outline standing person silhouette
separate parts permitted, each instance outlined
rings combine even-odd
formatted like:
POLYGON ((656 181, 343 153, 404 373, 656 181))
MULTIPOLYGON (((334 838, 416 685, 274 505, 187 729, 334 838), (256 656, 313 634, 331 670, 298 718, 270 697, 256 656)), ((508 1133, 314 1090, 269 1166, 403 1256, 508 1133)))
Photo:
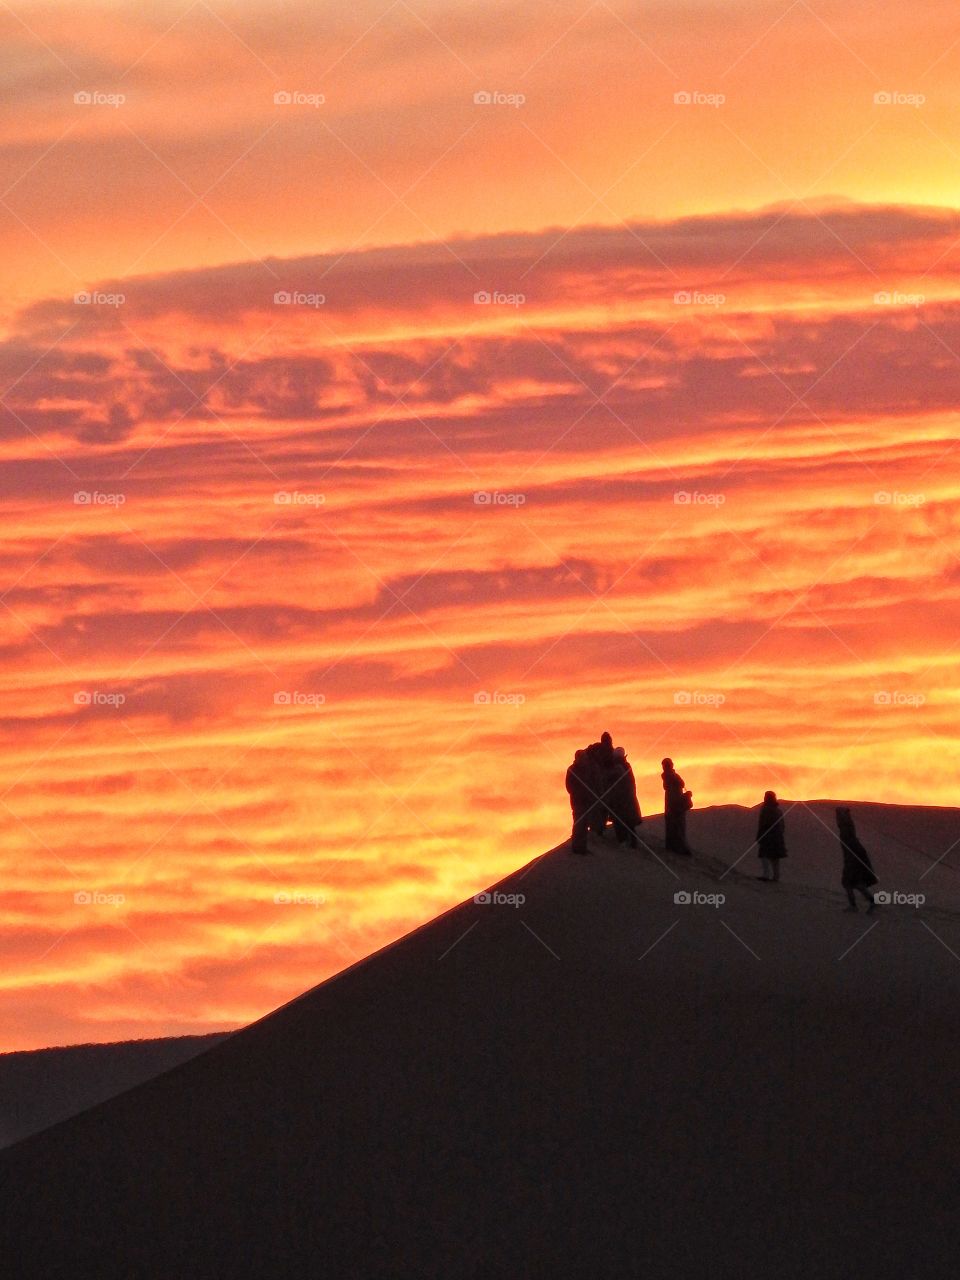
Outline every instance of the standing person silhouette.
POLYGON ((766 791, 759 813, 756 842, 762 868, 761 880, 777 882, 780 878, 780 862, 786 855, 784 817, 774 792, 766 791))
POLYGON ((598 776, 596 768, 585 750, 577 750, 573 762, 567 769, 565 784, 571 803, 572 819, 571 849, 574 854, 589 854, 588 834, 591 822, 595 814, 598 801, 598 776))
POLYGON ((589 822, 590 828, 600 836, 604 834, 608 820, 616 825, 610 802, 610 793, 619 775, 618 767, 611 734, 605 730, 598 742, 591 744, 584 750, 596 774, 596 801, 589 822))
POLYGON ((665 846, 668 851, 689 856, 690 852, 686 840, 686 814, 691 805, 691 795, 685 789, 684 779, 676 772, 672 759, 666 758, 662 760, 662 782, 665 795, 665 846))
POLYGON ((642 820, 638 801, 634 772, 627 758, 625 749, 621 746, 614 749, 616 775, 615 780, 609 792, 609 806, 613 816, 616 837, 618 844, 625 844, 632 848, 639 848, 639 841, 635 830, 642 820))
POLYGON ((876 902, 871 890, 877 879, 868 853, 858 839, 849 807, 837 807, 835 812, 838 832, 843 852, 843 867, 841 883, 847 894, 848 906, 843 909, 847 912, 858 912, 854 890, 860 893, 869 903, 867 910, 869 914, 875 910, 876 902))

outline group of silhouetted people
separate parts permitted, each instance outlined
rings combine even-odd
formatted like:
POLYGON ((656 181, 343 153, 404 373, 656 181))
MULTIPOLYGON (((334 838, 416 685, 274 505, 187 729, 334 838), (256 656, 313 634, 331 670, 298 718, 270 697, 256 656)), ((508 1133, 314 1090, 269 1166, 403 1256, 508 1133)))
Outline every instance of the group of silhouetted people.
POLYGON ((623 747, 614 748, 611 735, 605 731, 598 741, 577 752, 566 774, 566 789, 570 798, 573 822, 571 842, 574 854, 589 854, 588 835, 592 831, 599 835, 612 823, 617 842, 635 848, 640 847, 636 829, 642 821, 637 795, 635 777, 623 747))
MULTIPOLYGON (((849 807, 837 807, 835 813, 837 828, 843 856, 841 883, 847 895, 848 905, 845 910, 852 913, 858 910, 855 893, 860 893, 868 904, 868 913, 874 911, 876 903, 872 888, 878 882, 869 855, 857 836, 853 819, 849 807)), ((757 851, 761 860, 762 874, 757 878, 767 882, 778 882, 780 878, 780 862, 787 856, 784 817, 775 793, 768 790, 760 807, 756 839, 757 851)))
MULTIPOLYGON (((600 740, 577 752, 565 775, 572 813, 571 850, 576 855, 590 854, 589 833, 602 835, 611 824, 617 844, 639 849, 638 826, 642 823, 634 773, 623 747, 614 747, 610 732, 602 733, 600 740)), ((842 885, 848 897, 846 911, 857 912, 856 892, 863 896, 871 913, 876 905, 872 887, 878 882, 869 855, 858 839, 849 807, 836 808, 837 828, 843 855, 842 885)), ((755 844, 761 863, 760 881, 771 883, 780 881, 780 864, 787 855, 784 815, 774 791, 767 791, 760 807, 755 844)), ((693 806, 692 796, 670 758, 661 761, 664 797, 665 849, 670 852, 690 857, 686 834, 686 816, 693 806)))
MULTIPOLYGON (((611 735, 604 731, 600 740, 577 752, 566 774, 566 789, 570 798, 573 822, 572 851, 577 854, 589 854, 588 836, 590 832, 602 835, 608 824, 612 825, 617 843, 639 848, 637 829, 642 821, 637 795, 635 775, 623 747, 614 747, 611 735)), ((663 759, 661 776, 665 797, 666 847, 670 852, 689 855, 686 839, 686 813, 692 806, 692 797, 670 759, 663 759)))

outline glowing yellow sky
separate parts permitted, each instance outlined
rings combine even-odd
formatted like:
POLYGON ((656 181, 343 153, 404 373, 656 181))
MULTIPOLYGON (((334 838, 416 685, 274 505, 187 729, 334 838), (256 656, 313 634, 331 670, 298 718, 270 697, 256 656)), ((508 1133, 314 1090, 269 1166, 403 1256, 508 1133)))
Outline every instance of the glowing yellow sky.
POLYGON ((0 471, 7 520, 2 548, 3 828, 0 1005, 4 1048, 235 1026, 289 997, 564 837, 568 814, 561 776, 573 750, 608 727, 632 755, 645 811, 659 806, 659 757, 673 755, 700 803, 754 803, 762 793, 955 803, 960 489, 954 455, 960 395, 959 21, 953 4, 763 3, 469 5, 369 2, 346 6, 21 5, 0 14, 10 58, 0 132, 0 247, 4 264, 0 471))

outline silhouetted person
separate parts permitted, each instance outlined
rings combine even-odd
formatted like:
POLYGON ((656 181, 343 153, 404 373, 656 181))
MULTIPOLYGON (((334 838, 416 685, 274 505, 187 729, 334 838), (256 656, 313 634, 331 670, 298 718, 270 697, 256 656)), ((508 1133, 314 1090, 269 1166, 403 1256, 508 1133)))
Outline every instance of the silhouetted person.
POLYGON ((759 813, 756 841, 762 868, 762 874, 759 878, 765 881, 780 881, 780 862, 786 855, 784 817, 774 792, 766 791, 759 813))
POLYGON ((598 770, 585 750, 578 750, 566 774, 565 785, 570 798, 572 814, 572 834, 571 838, 572 852, 576 854, 589 854, 588 834, 591 821, 595 818, 598 801, 598 770))
POLYGON ((607 796, 609 807, 613 817, 615 833, 618 843, 625 844, 636 849, 639 844, 635 829, 642 821, 637 795, 635 776, 623 747, 617 747, 614 752, 614 780, 607 796))
POLYGON ((690 853, 686 841, 686 813, 692 806, 692 796, 686 791, 683 778, 678 775, 671 759, 665 758, 662 762, 662 780, 665 797, 665 847, 669 851, 685 855, 690 853))
POLYGON ((597 776, 597 802, 590 820, 590 826, 597 834, 602 835, 609 819, 613 819, 612 807, 609 802, 609 794, 617 779, 618 772, 612 737, 609 732, 605 731, 598 742, 590 744, 585 750, 597 776))
POLYGON ((853 820, 849 808, 837 807, 836 812, 836 822, 843 853, 842 885, 846 892, 848 900, 847 912, 858 911, 854 894, 855 889, 869 902, 868 913, 874 911, 876 904, 871 888, 878 882, 869 856, 857 837, 853 820))

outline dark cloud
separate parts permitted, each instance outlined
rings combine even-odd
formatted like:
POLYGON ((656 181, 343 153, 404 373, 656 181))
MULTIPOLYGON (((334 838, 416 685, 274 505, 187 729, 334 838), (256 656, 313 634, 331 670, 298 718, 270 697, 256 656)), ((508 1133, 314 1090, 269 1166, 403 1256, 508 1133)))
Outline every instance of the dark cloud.
POLYGON ((568 228, 450 240, 447 244, 398 246, 326 255, 243 263, 103 282, 95 287, 100 293, 124 295, 123 307, 76 306, 70 301, 51 299, 32 304, 21 313, 18 328, 23 335, 60 333, 74 325, 84 334, 117 332, 140 321, 184 317, 220 323, 256 313, 278 314, 275 292, 322 293, 334 315, 374 312, 428 316, 433 309, 452 306, 481 316, 472 296, 481 289, 523 292, 532 304, 583 302, 612 296, 663 297, 665 288, 683 289, 706 273, 729 274, 730 283, 765 277, 774 267, 780 280, 785 269, 809 277, 826 266, 852 277, 888 264, 907 247, 944 241, 960 232, 960 212, 950 209, 852 203, 814 213, 781 208, 683 218, 676 221, 568 228), (689 282, 676 276, 691 272, 689 282))

